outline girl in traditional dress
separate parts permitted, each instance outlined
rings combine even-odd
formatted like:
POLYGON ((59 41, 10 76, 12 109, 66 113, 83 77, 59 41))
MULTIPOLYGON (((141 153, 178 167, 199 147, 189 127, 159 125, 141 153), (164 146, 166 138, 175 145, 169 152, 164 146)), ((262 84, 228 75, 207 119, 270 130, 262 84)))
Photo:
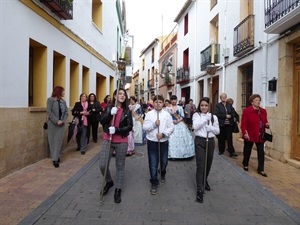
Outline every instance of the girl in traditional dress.
POLYGON ((192 135, 187 126, 184 122, 184 112, 182 107, 177 105, 177 96, 172 94, 171 99, 171 104, 168 108, 167 106, 166 109, 172 116, 174 125, 175 125, 175 129, 169 139, 169 149, 168 158, 171 159, 179 159, 190 158, 194 156, 195 154, 194 145, 194 141, 192 135))
POLYGON ((135 96, 131 96, 130 99, 130 103, 129 107, 132 113, 133 119, 133 130, 134 140, 134 144, 140 145, 143 144, 143 134, 142 125, 143 121, 142 114, 142 110, 141 106, 137 101, 136 97, 135 96))

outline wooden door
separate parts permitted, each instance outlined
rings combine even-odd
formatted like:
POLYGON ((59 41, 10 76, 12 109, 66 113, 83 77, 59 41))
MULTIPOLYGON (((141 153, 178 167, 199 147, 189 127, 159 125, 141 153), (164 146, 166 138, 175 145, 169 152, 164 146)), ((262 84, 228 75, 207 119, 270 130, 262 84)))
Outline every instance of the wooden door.
POLYGON ((298 160, 300 160, 300 42, 298 42, 298 43, 294 45, 294 55, 293 53, 294 59, 294 77, 295 85, 293 91, 293 102, 294 108, 293 106, 292 133, 292 158, 298 160))
POLYGON ((217 77, 213 77, 212 91, 211 104, 212 102, 211 107, 213 107, 209 110, 212 112, 214 112, 215 106, 219 101, 219 94, 220 96, 219 89, 219 76, 215 76, 217 77))

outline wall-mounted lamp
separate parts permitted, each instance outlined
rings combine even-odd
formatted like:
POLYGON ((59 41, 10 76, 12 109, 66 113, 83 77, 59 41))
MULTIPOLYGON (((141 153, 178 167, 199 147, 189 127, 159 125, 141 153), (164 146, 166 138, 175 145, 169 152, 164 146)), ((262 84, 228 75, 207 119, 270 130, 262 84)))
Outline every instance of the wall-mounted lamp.
MULTIPOLYGON (((166 66, 167 70, 166 73, 167 71, 167 75, 173 75, 175 74, 171 73, 172 69, 172 65, 170 61, 169 61, 166 66)), ((155 75, 160 75, 160 77, 164 79, 166 75, 165 73, 159 73, 157 69, 155 71, 155 75)))
POLYGON ((268 91, 276 91, 277 87, 277 80, 274 76, 273 79, 268 81, 268 91))

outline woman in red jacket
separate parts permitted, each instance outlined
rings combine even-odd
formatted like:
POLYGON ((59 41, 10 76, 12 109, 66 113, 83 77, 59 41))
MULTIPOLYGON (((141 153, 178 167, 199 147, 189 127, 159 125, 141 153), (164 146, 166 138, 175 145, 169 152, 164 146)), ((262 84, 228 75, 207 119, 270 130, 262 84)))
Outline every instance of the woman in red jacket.
POLYGON ((250 96, 249 100, 251 104, 250 106, 243 110, 241 124, 241 128, 244 141, 243 156, 244 154, 243 162, 244 170, 248 172, 248 166, 251 153, 254 142, 257 148, 258 166, 257 171, 261 176, 267 177, 267 175, 264 171, 264 144, 265 140, 262 139, 262 131, 265 131, 265 128, 269 128, 269 124, 267 118, 267 114, 266 110, 260 107, 261 98, 259 94, 254 94, 250 96))

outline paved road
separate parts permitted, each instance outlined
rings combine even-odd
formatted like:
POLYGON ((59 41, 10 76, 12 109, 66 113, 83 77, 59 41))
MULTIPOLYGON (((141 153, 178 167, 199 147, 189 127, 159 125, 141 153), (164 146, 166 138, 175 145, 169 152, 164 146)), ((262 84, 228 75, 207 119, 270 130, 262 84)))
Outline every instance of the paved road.
MULTIPOLYGON (((208 180, 212 189, 211 191, 205 191, 204 204, 196 203, 195 160, 178 160, 169 162, 165 183, 159 186, 157 195, 149 195, 150 188, 146 146, 136 147, 136 155, 127 158, 125 185, 122 191, 122 201, 119 205, 113 202, 113 189, 99 202, 99 191, 102 180, 98 165, 98 155, 93 158, 52 195, 23 220, 20 225, 34 224, 39 225, 65 225, 69 224, 76 225, 104 225, 108 224, 121 225, 211 225, 295 225, 300 224, 300 213, 284 203, 263 187, 247 173, 224 157, 220 156, 215 152, 212 169, 208 180)), ((113 177, 115 174, 114 159, 113 157, 110 167, 113 177)))

